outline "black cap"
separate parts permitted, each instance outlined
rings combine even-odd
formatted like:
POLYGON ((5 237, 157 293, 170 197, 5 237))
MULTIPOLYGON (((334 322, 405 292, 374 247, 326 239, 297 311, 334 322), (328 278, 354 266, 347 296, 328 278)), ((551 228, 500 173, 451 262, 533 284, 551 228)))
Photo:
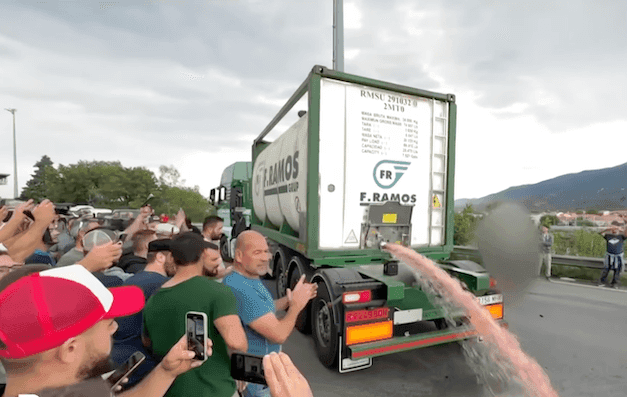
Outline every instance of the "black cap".
POLYGON ((165 251, 170 251, 170 249, 172 241, 171 239, 159 239, 153 241, 149 243, 148 248, 148 252, 165 251))
POLYGON ((203 250, 208 248, 210 249, 219 250, 218 246, 204 239, 202 236, 192 232, 188 232, 177 235, 172 241, 170 245, 170 250, 176 264, 181 265, 197 262, 199 260, 203 250))

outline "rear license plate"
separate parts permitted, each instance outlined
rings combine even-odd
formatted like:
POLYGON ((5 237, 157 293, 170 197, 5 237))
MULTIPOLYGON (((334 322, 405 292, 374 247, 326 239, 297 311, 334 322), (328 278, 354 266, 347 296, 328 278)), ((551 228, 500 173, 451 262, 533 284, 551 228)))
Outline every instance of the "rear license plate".
POLYGON ((493 295, 488 295, 477 297, 477 300, 478 298, 480 304, 484 305, 488 305, 497 303, 501 303, 503 302, 503 298, 502 294, 495 294, 493 295))
POLYGON ((418 309, 394 311, 394 324, 397 325, 402 324, 413 323, 418 321, 422 321, 422 308, 418 309))

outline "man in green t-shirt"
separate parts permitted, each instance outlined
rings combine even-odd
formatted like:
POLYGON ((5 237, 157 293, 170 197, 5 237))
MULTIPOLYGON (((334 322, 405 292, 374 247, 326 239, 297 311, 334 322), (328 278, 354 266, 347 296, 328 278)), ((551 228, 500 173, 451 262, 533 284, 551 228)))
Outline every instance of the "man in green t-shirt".
POLYGON ((207 315, 208 337, 213 341, 213 354, 200 366, 178 377, 166 395, 168 397, 206 396, 217 397, 228 397, 237 396, 236 384, 230 375, 230 360, 228 350, 246 352, 248 347, 246 336, 238 316, 235 297, 230 288, 202 275, 214 275, 222 259, 217 246, 204 240, 201 235, 194 233, 184 233, 172 239, 171 252, 177 268, 176 274, 168 281, 147 301, 143 314, 144 342, 157 358, 164 356, 186 330, 186 313, 190 311, 202 312, 207 315))

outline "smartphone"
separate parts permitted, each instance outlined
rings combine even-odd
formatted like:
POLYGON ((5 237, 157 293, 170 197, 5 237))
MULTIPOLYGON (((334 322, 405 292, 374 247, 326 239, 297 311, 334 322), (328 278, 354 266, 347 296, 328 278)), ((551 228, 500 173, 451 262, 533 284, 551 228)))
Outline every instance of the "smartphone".
POLYGON ((25 214, 23 215, 25 215, 33 221, 35 221, 35 219, 31 211, 30 210, 26 210, 22 212, 25 214))
POLYGON ((263 368, 263 357, 261 356, 237 353, 233 353, 231 356, 231 375, 233 379, 240 380, 252 383, 267 385, 263 368))
POLYGON ((194 358, 196 360, 204 361, 208 358, 206 352, 208 327, 207 324, 207 314, 200 312, 190 312, 192 311, 186 313, 186 330, 188 349, 196 354, 194 358))
POLYGON ((13 210, 10 210, 7 214, 5 218, 3 219, 3 223, 7 223, 11 218, 13 214, 13 210))
POLYGON ((111 386, 111 390, 115 389, 116 387, 120 385, 123 380, 132 374, 132 373, 145 360, 145 356, 141 352, 137 351, 123 364, 114 371, 107 379, 107 380, 111 386))

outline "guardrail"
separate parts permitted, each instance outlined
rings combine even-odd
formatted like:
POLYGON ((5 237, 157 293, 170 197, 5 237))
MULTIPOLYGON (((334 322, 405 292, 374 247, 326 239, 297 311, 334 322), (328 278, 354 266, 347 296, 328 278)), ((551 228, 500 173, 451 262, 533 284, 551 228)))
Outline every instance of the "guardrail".
MULTIPOLYGON (((603 262, 603 258, 584 257, 564 255, 552 255, 552 264, 559 265, 563 265, 596 269, 603 269, 604 265, 603 262)), ((480 252, 476 247, 464 246, 455 246, 452 255, 459 259, 466 259, 481 263, 482 261, 480 252)))

